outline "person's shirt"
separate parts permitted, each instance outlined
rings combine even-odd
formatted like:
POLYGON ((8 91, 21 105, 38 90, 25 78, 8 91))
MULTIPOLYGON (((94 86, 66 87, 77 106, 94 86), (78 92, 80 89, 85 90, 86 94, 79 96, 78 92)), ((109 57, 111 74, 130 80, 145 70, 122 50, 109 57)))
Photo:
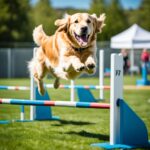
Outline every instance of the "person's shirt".
POLYGON ((148 62, 149 60, 150 55, 149 54, 148 52, 143 52, 141 55, 141 60, 144 62, 148 62))

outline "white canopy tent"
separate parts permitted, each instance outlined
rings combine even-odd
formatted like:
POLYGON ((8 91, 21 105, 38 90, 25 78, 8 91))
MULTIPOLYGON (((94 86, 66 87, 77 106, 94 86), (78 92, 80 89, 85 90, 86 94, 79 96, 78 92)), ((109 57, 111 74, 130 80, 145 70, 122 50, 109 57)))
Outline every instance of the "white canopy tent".
POLYGON ((126 48, 124 49, 128 49, 132 50, 130 52, 130 58, 131 68, 134 67, 134 49, 137 49, 150 48, 150 32, 147 31, 140 27, 136 24, 133 25, 129 28, 122 32, 116 35, 111 38, 111 48, 116 49, 121 49, 126 48))

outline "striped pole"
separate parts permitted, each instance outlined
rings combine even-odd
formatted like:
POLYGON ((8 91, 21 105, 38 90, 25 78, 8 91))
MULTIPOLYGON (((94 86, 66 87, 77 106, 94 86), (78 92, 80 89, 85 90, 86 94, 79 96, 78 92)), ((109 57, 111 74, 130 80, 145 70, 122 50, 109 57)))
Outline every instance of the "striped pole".
MULTIPOLYGON (((73 88, 76 89, 94 89, 92 90, 97 89, 110 90, 110 86, 106 86, 92 85, 74 85, 73 88)), ((26 86, 8 86, 0 85, 0 90, 30 90, 30 87, 26 86)), ((58 87, 61 89, 70 89, 73 87, 70 85, 64 85, 62 84, 58 87)), ((48 88, 54 88, 53 84, 46 84, 45 87, 48 88)), ((138 88, 140 88, 139 86, 138 88)))
MULTIPOLYGON (((77 89, 88 89, 97 90, 99 89, 110 90, 110 86, 109 85, 107 86, 91 85, 74 85, 74 88, 77 89)), ((21 90, 29 90, 31 89, 27 86, 6 86, 0 85, 0 90, 18 90, 16 91, 21 90)), ((127 85, 123 86, 123 89, 126 90, 150 90, 150 86, 138 86, 130 85, 127 85)), ((58 87, 61 89, 69 89, 72 87, 69 85, 64 85, 62 84, 58 87)), ((46 84, 45 87, 49 88, 53 88, 53 84, 46 84)))
MULTIPOLYGON (((74 87, 73 85, 74 89, 99 89, 110 90, 110 86, 106 86, 92 85, 74 85, 74 87)), ((65 85, 61 84, 59 87, 59 88, 64 89, 69 89, 73 87, 70 85, 65 85)), ((53 85, 51 84, 46 84, 45 87, 49 88, 53 88, 53 85)))
POLYGON ((30 90, 30 87, 26 86, 10 86, 0 85, 0 90, 30 90))
POLYGON ((31 106, 29 105, 36 106, 55 106, 70 107, 88 108, 106 109, 109 109, 110 108, 110 104, 106 103, 96 103, 80 102, 71 102, 67 101, 69 102, 63 101, 55 101, 41 100, 35 101, 37 100, 31 100, 15 99, 0 99, 0 104, 5 104, 20 105, 27 105, 31 106))

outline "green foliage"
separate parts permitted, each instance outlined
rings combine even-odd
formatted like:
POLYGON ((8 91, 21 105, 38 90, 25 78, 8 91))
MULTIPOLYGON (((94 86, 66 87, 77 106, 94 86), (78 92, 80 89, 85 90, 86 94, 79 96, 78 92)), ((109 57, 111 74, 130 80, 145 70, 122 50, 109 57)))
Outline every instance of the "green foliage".
POLYGON ((0 3, 0 41, 19 41, 26 40, 26 39, 28 35, 28 24, 29 20, 27 12, 30 10, 29 1, 30 0, 12 0, 14 1, 8 0, 1 0, 0 3))
POLYGON ((112 1, 104 0, 91 0, 90 6, 89 10, 85 10, 69 8, 54 9, 51 5, 51 0, 38 0, 36 4, 29 4, 30 0, 0 0, 0 42, 7 42, 32 41, 32 32, 35 26, 42 24, 46 33, 49 35, 51 35, 55 32, 56 28, 54 25, 54 21, 59 18, 62 18, 65 13, 72 14, 79 12, 88 12, 91 14, 95 13, 98 17, 101 13, 105 13, 107 17, 106 20, 106 26, 103 30, 103 33, 98 35, 98 41, 104 41, 109 40, 114 35, 122 31, 131 25, 135 23, 139 24, 139 25, 148 30, 150 30, 149 16, 150 12, 150 0, 145 0, 141 1, 141 4, 139 8, 134 10, 124 10, 121 5, 120 0, 110 0, 112 1))
POLYGON ((120 32, 125 29, 128 25, 123 9, 120 5, 119 1, 118 0, 114 0, 110 3, 106 3, 106 1, 104 0, 93 0, 91 4, 90 12, 96 13, 98 17, 99 15, 100 14, 104 12, 106 13, 106 25, 103 30, 103 33, 98 35, 98 40, 110 40, 110 37, 120 32))
POLYGON ((148 0, 143 0, 141 5, 139 9, 140 10, 137 10, 138 15, 137 20, 136 22, 144 28, 148 30, 150 30, 150 21, 149 23, 150 16, 149 18, 150 10, 150 1, 148 0))
MULTIPOLYGON (((105 1, 106 0, 92 0, 89 11, 90 14, 93 14, 94 13, 99 17, 100 14, 105 13, 107 17, 107 5, 105 1)), ((103 34, 98 34, 97 39, 100 40, 106 40, 106 35, 107 37, 106 33, 107 34, 105 31, 106 31, 106 27, 104 27, 103 32, 103 34)))
POLYGON ((129 23, 129 25, 131 25, 135 23, 136 23, 147 30, 149 30, 150 32, 150 24, 149 20, 150 8, 150 1, 148 0, 142 0, 139 9, 131 10, 126 11, 126 15, 128 19, 129 23))
POLYGON ((106 5, 105 0, 92 0, 92 2, 91 2, 89 11, 91 14, 94 13, 98 16, 102 13, 106 12, 106 5))
POLYGON ((32 21, 32 28, 33 28, 38 25, 43 24, 44 29, 47 34, 49 35, 53 34, 55 29, 54 22, 55 21, 57 17, 57 13, 56 12, 51 6, 51 4, 49 0, 39 0, 35 6, 33 7, 32 12, 30 16, 32 21))
POLYGON ((107 17, 106 21, 107 27, 106 25, 106 30, 103 31, 106 33, 106 39, 109 40, 110 38, 111 37, 115 35, 116 34, 117 34, 122 31, 123 31, 126 27, 127 29, 128 23, 126 19, 126 17, 123 10, 120 5, 118 1, 119 0, 113 0, 111 4, 108 6, 107 17))

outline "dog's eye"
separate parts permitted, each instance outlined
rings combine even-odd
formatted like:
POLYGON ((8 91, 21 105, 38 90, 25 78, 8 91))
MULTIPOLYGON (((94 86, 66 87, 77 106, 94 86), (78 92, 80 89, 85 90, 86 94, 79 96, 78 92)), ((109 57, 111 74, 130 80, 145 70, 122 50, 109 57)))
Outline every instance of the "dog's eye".
POLYGON ((75 20, 75 23, 78 23, 78 20, 75 20))
POLYGON ((91 22, 88 18, 87 23, 91 23, 91 22))

